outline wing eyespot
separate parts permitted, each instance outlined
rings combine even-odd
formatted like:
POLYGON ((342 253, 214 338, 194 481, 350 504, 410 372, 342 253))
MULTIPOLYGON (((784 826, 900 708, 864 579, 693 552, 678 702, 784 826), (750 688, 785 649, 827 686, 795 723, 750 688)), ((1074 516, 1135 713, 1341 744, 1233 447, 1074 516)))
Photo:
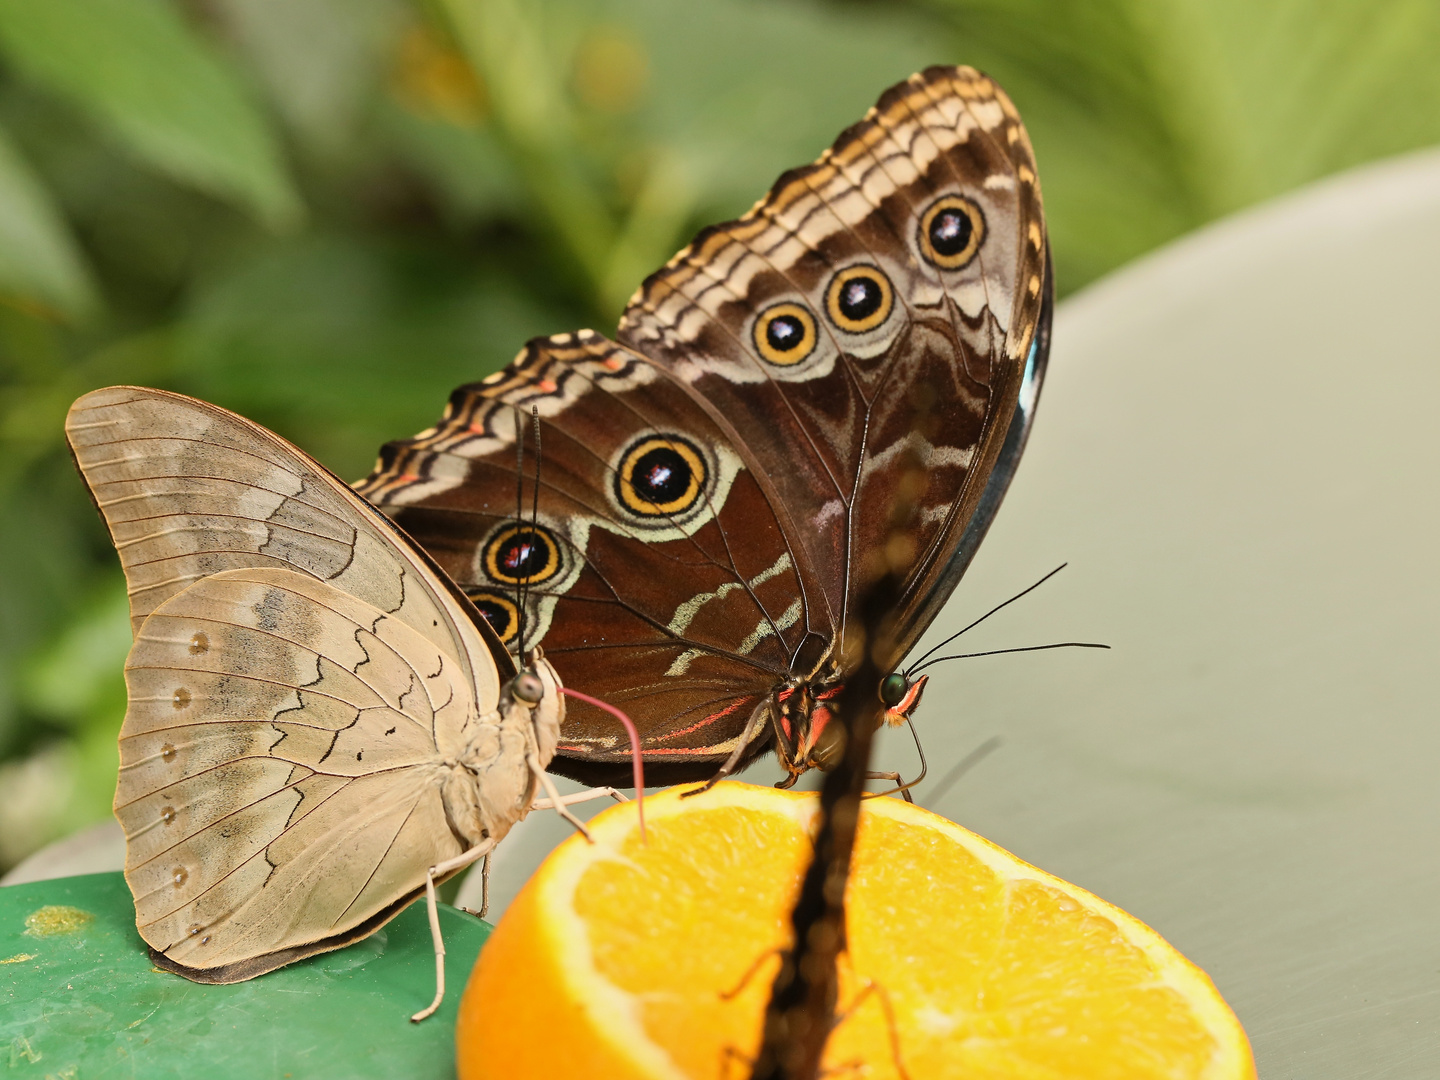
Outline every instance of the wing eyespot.
POLYGON ((826 293, 826 312, 832 323, 843 331, 856 334, 868 332, 883 324, 889 318, 894 306, 893 288, 887 276, 875 266, 861 264, 843 269, 833 277, 826 293))
POLYGON ((962 268, 972 260, 985 240, 986 222, 980 207, 970 199, 956 195, 946 195, 936 200, 921 216, 918 232, 918 242, 921 253, 928 262, 942 270, 956 270, 962 268))
POLYGON ((818 341, 817 330, 814 317, 807 308, 792 302, 783 302, 772 306, 761 313, 755 321, 753 332, 754 343, 762 358, 774 365, 788 367, 801 363, 814 352, 818 341))
POLYGON ((538 585, 553 579, 561 572, 561 560, 559 544, 549 530, 539 525, 524 523, 507 526, 496 533, 486 545, 483 554, 483 564, 487 575, 491 580, 507 585, 538 585))
POLYGON ((510 645, 518 633, 519 621, 518 608, 513 600, 495 591, 481 588, 465 590, 479 612, 504 645, 510 645))
POLYGON ((173 869, 171 878, 174 888, 179 889, 185 884, 188 879, 188 873, 183 866, 178 866, 173 869))
POLYGON ((187 689, 183 687, 179 687, 173 692, 172 699, 173 708, 177 711, 187 708, 192 699, 191 695, 187 689))
POLYGON ((160 753, 161 759, 167 763, 174 761, 177 755, 177 751, 173 744, 165 743, 162 747, 160 753))
POLYGON ((631 513, 644 518, 670 518, 690 512, 704 495, 709 479, 705 458, 692 443, 673 434, 642 437, 623 453, 614 480, 615 497, 621 505, 631 513))
POLYGON ((188 647, 188 650, 191 655, 199 655, 205 653, 209 650, 209 640, 207 635, 204 631, 199 631, 194 634, 188 647))

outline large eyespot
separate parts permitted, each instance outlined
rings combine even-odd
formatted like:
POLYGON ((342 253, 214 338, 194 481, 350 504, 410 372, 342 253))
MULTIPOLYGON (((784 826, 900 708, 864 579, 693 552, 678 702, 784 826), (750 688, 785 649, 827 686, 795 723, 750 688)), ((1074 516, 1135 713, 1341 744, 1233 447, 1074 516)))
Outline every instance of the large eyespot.
POLYGON ((890 317, 890 311, 894 306, 894 289, 890 289, 890 279, 872 266, 849 266, 833 278, 825 295, 825 309, 831 322, 851 334, 863 334, 868 330, 873 330, 890 317))
POLYGON ((922 216, 919 228, 919 247, 925 259, 942 270, 960 269, 974 257, 985 237, 985 220, 980 207, 970 200, 959 196, 949 195, 938 199, 922 216))
POLYGON ((815 320, 809 310, 799 304, 786 302, 775 305, 760 314, 755 322, 753 334, 756 347, 765 360, 778 366, 792 366, 806 359, 815 349, 817 342, 815 320))
POLYGON ((466 589, 466 593, 482 616, 503 644, 508 645, 515 639, 519 628, 519 618, 517 606, 512 599, 490 590, 480 589, 466 589))
POLYGON ((624 453, 614 480, 616 499, 630 512, 643 517, 672 517, 684 514, 697 504, 705 492, 708 479, 705 459, 694 445, 674 434, 644 437, 624 453))
POLYGON ((561 564, 559 546, 552 534, 546 528, 526 522, 503 527, 488 541, 483 554, 483 566, 490 580, 511 585, 536 585, 552 579, 560 572, 561 564))
POLYGON ((889 316, 893 307, 893 291, 887 277, 877 268, 865 264, 842 269, 832 280, 826 294, 826 310, 832 322, 842 330, 851 333, 862 333, 880 326, 889 316))

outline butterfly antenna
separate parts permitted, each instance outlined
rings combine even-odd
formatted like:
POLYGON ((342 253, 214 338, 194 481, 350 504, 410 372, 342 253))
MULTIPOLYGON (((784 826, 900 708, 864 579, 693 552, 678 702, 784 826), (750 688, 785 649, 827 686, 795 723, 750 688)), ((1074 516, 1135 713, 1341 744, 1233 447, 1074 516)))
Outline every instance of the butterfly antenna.
MULTIPOLYGON (((521 606, 522 612, 528 603, 530 578, 529 567, 530 557, 534 552, 538 539, 538 495, 540 483, 541 467, 540 419, 538 413, 538 407, 532 406, 532 423, 535 445, 534 458, 535 464, 530 525, 530 547, 525 556, 526 570, 522 579, 521 590, 521 606)), ((523 635, 520 644, 522 648, 520 655, 523 660, 523 635)), ((522 512, 517 507, 517 520, 522 512)))
POLYGON ((1038 588, 1065 568, 1069 563, 1062 563, 1030 586, 1001 603, 960 630, 951 635, 919 657, 913 666, 904 672, 907 680, 922 667, 927 659, 957 638, 975 627, 1007 606, 1038 588))
MULTIPOLYGON (((517 486, 517 496, 515 520, 518 538, 519 531, 523 526, 523 468, 524 444, 526 433, 519 408, 517 406, 515 424, 517 460, 516 468, 517 486)), ((517 636, 516 654, 518 664, 523 666, 524 659, 525 619, 525 611, 523 581, 517 578, 515 585, 516 590, 517 636)))
POLYGON ((933 658, 913 668, 906 674, 907 678, 926 667, 945 661, 1013 653, 1021 653, 1075 647, 1107 650, 1111 648, 1109 644, 1084 642, 1061 642, 1043 645, 990 650, 966 654, 956 654, 933 658))

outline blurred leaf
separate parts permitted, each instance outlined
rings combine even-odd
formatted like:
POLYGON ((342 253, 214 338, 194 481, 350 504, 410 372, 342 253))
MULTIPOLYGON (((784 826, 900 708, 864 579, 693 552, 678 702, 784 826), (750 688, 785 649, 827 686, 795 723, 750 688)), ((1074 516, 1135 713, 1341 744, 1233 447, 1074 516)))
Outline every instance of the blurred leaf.
POLYGON ((944 60, 970 63, 994 75, 1017 102, 1037 147, 1061 288, 1067 291, 1205 222, 1365 160, 1440 141, 1440 7, 1429 0, 1311 0, 1307 2, 1232 0, 924 0, 919 6, 944 16, 955 30, 944 60))
POLYGON ((524 340, 573 321, 514 286, 438 250, 331 235, 313 237, 265 252, 205 286, 178 324, 176 346, 184 374, 177 387, 245 414, 290 437, 344 477, 357 478, 370 470, 380 443, 433 425, 451 390, 460 383, 477 380, 509 361, 524 340))
POLYGON ((21 700, 24 705, 62 727, 74 731, 115 725, 124 711, 126 698, 123 668, 132 640, 128 597, 122 576, 113 573, 105 588, 76 615, 60 636, 31 659, 22 677, 21 700))
POLYGON ((332 154, 346 147, 356 136, 365 105, 403 17, 403 0, 212 0, 213 8, 255 64, 276 109, 304 140, 304 150, 332 154))
POLYGON ((183 182, 247 207, 276 229, 296 224, 301 215, 301 203, 287 175, 275 137, 236 77, 185 24, 167 0, 0 0, 0 48, 29 78, 64 95, 106 123, 134 154, 183 182))
POLYGON ((19 155, 4 130, 0 127, 0 294, 21 298, 58 311, 71 318, 83 316, 94 309, 96 297, 89 273, 64 221, 44 185, 19 155))

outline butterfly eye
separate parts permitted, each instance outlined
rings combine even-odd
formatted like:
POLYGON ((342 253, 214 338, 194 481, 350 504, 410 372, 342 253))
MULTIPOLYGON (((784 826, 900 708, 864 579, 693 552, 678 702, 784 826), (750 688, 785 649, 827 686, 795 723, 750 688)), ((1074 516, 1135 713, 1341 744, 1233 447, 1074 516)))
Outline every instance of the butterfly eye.
POLYGON ((526 523, 503 527, 484 547, 483 563, 487 576, 493 581, 508 585, 538 585, 555 577, 561 570, 559 546, 553 535, 541 526, 526 523))
POLYGON ((952 270, 961 268, 974 257, 985 237, 985 219, 978 205, 963 197, 951 195, 940 198, 922 215, 919 230, 920 249, 926 260, 941 269, 952 270))
POLYGON ((517 634, 519 621, 518 610, 514 601, 509 598, 489 590, 465 590, 482 616, 500 639, 503 644, 509 645, 517 634))
POLYGON ((893 291, 887 277, 874 266, 855 266, 843 270, 834 277, 827 292, 826 308, 831 321, 842 330, 852 333, 863 333, 883 324, 889 316, 893 307, 893 291))
POLYGON ((897 673, 892 673, 882 681, 880 689, 880 697, 883 704, 890 708, 897 705, 904 699, 908 686, 905 677, 897 673))
POLYGON ((762 357, 770 363, 781 366, 792 366, 806 359, 816 349, 817 337, 814 318, 806 308, 794 303, 782 303, 773 306, 760 314, 755 323, 753 333, 755 344, 762 357))
POLYGON ((646 517, 669 517, 685 513, 695 505, 704 493, 707 481, 707 468, 703 457, 693 445, 675 435, 645 437, 624 453, 615 480, 616 497, 632 513, 646 517))
POLYGON ((534 705, 539 703, 544 695, 544 686, 540 679, 534 674, 528 671, 524 671, 516 676, 511 685, 511 694, 516 699, 534 705))

